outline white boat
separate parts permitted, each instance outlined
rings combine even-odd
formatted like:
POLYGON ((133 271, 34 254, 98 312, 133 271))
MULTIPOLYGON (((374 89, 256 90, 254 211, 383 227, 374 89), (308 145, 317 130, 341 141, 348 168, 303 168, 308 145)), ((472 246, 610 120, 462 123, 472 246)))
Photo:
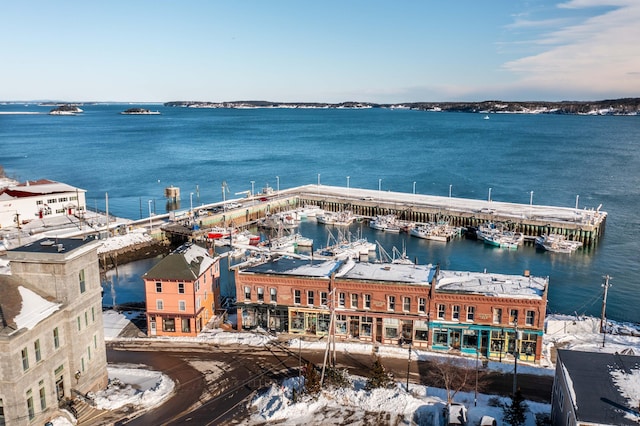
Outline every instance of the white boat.
POLYGON ((502 248, 512 249, 516 249, 523 243, 524 239, 524 235, 520 232, 508 231, 496 231, 498 232, 486 233, 483 236, 483 242, 486 244, 502 248))
POLYGON ((460 228, 453 227, 448 224, 448 222, 441 222, 437 223, 430 223, 417 225, 410 229, 409 233, 412 236, 433 241, 448 242, 456 236, 460 236, 460 228))
POLYGON ((583 246, 582 242, 577 241, 567 240, 565 236, 557 234, 543 234, 542 236, 536 237, 535 242, 537 246, 547 251, 559 253, 571 253, 583 246))
POLYGON ((281 228, 288 229, 292 229, 298 226, 296 219, 290 212, 280 213, 272 214, 264 218, 258 222, 258 227, 268 229, 277 229, 281 228))
POLYGON ((370 242, 365 238, 358 238, 352 239, 351 236, 346 236, 340 232, 337 239, 329 230, 327 246, 315 252, 319 255, 340 258, 359 258, 363 256, 367 256, 376 250, 376 244, 370 242))
POLYGON ((396 216, 392 214, 388 215, 378 215, 374 220, 370 221, 369 226, 373 229, 393 233, 400 233, 401 227, 397 222, 396 216))
POLYGON ((338 212, 324 212, 323 214, 316 217, 317 222, 323 224, 328 225, 343 226, 347 226, 355 221, 355 217, 350 210, 346 210, 338 212))

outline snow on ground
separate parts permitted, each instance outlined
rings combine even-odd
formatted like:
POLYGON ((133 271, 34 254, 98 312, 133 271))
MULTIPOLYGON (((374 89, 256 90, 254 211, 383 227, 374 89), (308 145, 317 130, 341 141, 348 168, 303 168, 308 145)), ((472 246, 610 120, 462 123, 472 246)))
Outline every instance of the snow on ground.
MULTIPOLYGON (((292 391, 298 387, 297 378, 288 379, 278 386, 274 385, 254 398, 251 403, 252 417, 244 422, 245 425, 276 422, 285 425, 355 424, 370 424, 370 420, 363 420, 363 412, 378 413, 386 424, 405 424, 418 423, 436 425, 444 425, 442 415, 446 402, 445 390, 410 384, 410 392, 406 391, 404 384, 399 382, 392 389, 364 390, 365 378, 351 377, 352 387, 324 392, 316 399, 312 400, 303 398, 294 403, 292 391)), ((578 350, 616 352, 630 349, 640 355, 640 333, 633 325, 609 323, 608 330, 625 333, 621 335, 607 334, 604 349, 602 345, 603 335, 599 333, 599 319, 590 317, 550 316, 547 320, 547 333, 544 338, 545 351, 549 351, 552 345, 578 350)), ((261 346, 274 339, 271 335, 259 333, 229 332, 218 329, 206 329, 196 338, 157 338, 158 341, 209 342, 222 345, 241 344, 252 346, 261 346)), ((482 416, 489 415, 500 421, 502 417, 502 410, 496 403, 510 403, 510 399, 480 394, 475 407, 473 393, 459 392, 454 399, 468 407, 469 424, 478 424, 482 416)), ((124 314, 107 310, 104 314, 105 333, 113 340, 129 321, 124 314)), ((518 373, 554 375, 553 365, 548 360, 541 366, 519 362, 518 373)), ((346 353, 371 353, 375 350, 371 344, 357 343, 336 343, 337 350, 346 353)), ((393 357, 408 358, 408 347, 378 346, 376 350, 381 357, 393 357)), ((527 401, 530 411, 527 418, 526 426, 535 426, 535 413, 550 413, 550 405, 527 401)), ((327 342, 315 342, 292 338, 288 343, 293 348, 324 350, 327 342)), ((446 357, 450 355, 412 349, 411 359, 425 359, 429 357, 446 357)), ((514 363, 489 361, 487 369, 512 372, 514 363)), ((126 400, 128 396, 125 391, 110 390, 112 400, 126 400)), ((624 392, 636 392, 637 384, 619 383, 624 392)), ((159 399, 163 388, 159 384, 147 387, 157 389, 156 394, 149 400, 159 399)), ((136 382, 136 375, 121 376, 122 383, 136 382)), ((142 398, 138 398, 142 407, 148 402, 142 398)), ((475 358, 471 357, 468 362, 474 362, 475 358)))
POLYGON ((98 249, 98 255, 107 252, 138 244, 149 242, 154 239, 146 233, 146 229, 142 228, 137 228, 124 235, 119 235, 111 237, 102 241, 102 245, 98 249))

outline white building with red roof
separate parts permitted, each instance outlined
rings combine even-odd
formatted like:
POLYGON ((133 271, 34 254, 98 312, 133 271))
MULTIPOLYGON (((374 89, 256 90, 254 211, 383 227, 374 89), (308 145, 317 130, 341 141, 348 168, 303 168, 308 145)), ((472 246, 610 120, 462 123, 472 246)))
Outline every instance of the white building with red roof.
POLYGON ((0 189, 0 228, 15 226, 34 220, 49 217, 70 215, 83 216, 86 209, 85 190, 62 183, 45 179, 34 181, 27 181, 0 189))

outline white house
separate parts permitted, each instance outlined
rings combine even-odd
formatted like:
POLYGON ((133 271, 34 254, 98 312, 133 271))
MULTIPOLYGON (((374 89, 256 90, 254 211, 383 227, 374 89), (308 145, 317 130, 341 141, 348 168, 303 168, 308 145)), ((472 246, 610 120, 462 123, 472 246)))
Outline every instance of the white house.
POLYGON ((0 190, 0 228, 14 226, 36 219, 55 216, 74 215, 79 216, 83 215, 86 209, 86 200, 85 195, 86 191, 66 184, 45 179, 34 181, 28 181, 15 185, 11 185, 0 190))

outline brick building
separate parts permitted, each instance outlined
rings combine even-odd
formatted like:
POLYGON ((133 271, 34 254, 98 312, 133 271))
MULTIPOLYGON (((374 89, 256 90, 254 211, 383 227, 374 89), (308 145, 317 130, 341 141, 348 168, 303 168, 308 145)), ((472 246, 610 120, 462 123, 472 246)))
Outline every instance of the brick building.
POLYGON ((383 344, 411 343, 417 347, 476 354, 501 360, 518 347, 522 359, 533 361, 540 358, 548 278, 480 273, 442 271, 431 265, 384 264, 335 260, 305 260, 282 258, 235 271, 238 311, 238 327, 246 329, 261 327, 272 331, 320 336, 329 334, 332 312, 335 316, 335 335, 337 339, 355 339, 383 344), (522 318, 516 331, 515 318, 522 318))
POLYGON ((191 243, 186 243, 175 250, 144 274, 142 278, 145 285, 147 328, 149 336, 197 336, 205 324, 214 317, 216 311, 220 306, 220 274, 219 257, 212 257, 206 249, 191 243))

